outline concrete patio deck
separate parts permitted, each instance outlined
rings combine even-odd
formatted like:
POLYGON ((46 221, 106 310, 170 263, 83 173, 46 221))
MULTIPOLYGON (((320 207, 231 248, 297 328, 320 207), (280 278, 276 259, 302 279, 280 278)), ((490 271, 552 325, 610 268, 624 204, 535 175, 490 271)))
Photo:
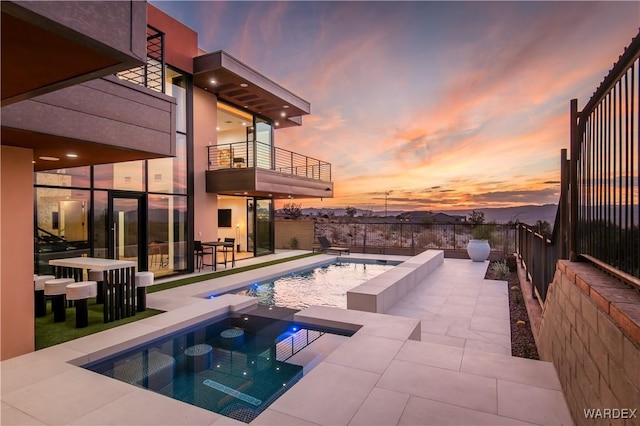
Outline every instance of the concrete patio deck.
MULTIPOLYGON (((326 325, 341 324, 359 329, 352 337, 314 342, 307 350, 314 351, 315 368, 250 424, 259 425, 397 425, 440 425, 573 424, 552 363, 510 357, 509 315, 506 283, 483 279, 487 265, 466 260, 445 259, 445 263, 395 305, 387 315, 325 307, 311 307, 297 314, 296 321, 326 325)), ((2 425, 18 424, 217 425, 244 423, 91 372, 74 366, 100 357, 105 353, 152 335, 158 335, 232 307, 242 309, 254 303, 243 296, 224 296, 211 300, 195 296, 253 278, 255 273, 270 274, 270 270, 315 263, 325 254, 265 268, 148 295, 150 307, 164 307, 170 312, 0 363, 2 378, 2 425)))

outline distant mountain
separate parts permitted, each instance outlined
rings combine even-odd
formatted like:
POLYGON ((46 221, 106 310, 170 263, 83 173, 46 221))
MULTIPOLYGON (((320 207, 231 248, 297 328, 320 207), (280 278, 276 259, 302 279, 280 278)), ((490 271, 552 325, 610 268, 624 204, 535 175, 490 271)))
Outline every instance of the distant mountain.
POLYGON ((467 218, 473 210, 485 213, 485 219, 487 222, 506 223, 510 221, 517 221, 531 225, 535 224, 538 220, 547 221, 553 226, 555 220, 557 209, 557 204, 548 204, 544 205, 526 205, 513 207, 499 208, 485 208, 462 210, 447 210, 442 213, 454 215, 465 215, 467 218))
MULTIPOLYGON (((433 213, 443 213, 451 215, 460 215, 468 218, 469 214, 474 211, 484 212, 486 222, 506 223, 510 221, 517 221, 528 224, 534 224, 539 220, 546 221, 553 225, 556 215, 557 205, 553 204, 545 205, 526 205, 514 207, 498 208, 484 208, 457 210, 434 210, 433 213)), ((331 216, 331 211, 335 217, 346 215, 346 208, 302 208, 303 215, 314 216, 327 214, 331 216)), ((366 210, 358 209, 356 216, 365 216, 370 215, 383 217, 385 212, 381 211, 366 210)), ((408 211, 387 210, 387 216, 397 216, 408 211)))

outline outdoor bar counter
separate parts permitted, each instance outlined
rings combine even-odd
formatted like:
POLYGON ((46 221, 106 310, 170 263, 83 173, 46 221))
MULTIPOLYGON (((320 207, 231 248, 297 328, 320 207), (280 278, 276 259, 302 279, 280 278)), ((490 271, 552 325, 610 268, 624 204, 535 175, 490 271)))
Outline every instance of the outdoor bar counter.
POLYGON ((55 274, 57 278, 74 278, 76 282, 83 281, 84 272, 90 270, 103 272, 102 298, 104 302, 103 311, 105 324, 125 317, 134 316, 136 311, 135 302, 135 271, 136 263, 132 261, 85 257, 70 258, 49 260, 49 264, 55 267, 55 274))

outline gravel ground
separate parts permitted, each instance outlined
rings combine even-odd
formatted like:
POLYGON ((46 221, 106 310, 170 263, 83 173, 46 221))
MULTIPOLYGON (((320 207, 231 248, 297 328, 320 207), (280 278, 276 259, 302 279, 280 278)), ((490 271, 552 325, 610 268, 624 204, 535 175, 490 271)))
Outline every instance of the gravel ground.
MULTIPOLYGON (((507 278, 507 283, 509 294, 510 320, 511 322, 511 335, 512 355, 514 356, 538 360, 539 358, 529 319, 520 287, 517 272, 510 272, 507 278)), ((493 262, 488 269, 485 279, 504 279, 506 278, 496 278, 492 267, 493 262)))

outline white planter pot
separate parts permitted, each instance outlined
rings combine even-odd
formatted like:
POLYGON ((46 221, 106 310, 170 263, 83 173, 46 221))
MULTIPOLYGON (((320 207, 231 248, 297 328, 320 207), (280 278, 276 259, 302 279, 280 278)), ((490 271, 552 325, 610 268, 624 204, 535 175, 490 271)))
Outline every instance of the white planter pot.
POLYGON ((488 240, 481 240, 473 239, 468 242, 467 248, 467 252, 472 261, 477 262, 484 262, 488 257, 490 253, 490 248, 488 240))

